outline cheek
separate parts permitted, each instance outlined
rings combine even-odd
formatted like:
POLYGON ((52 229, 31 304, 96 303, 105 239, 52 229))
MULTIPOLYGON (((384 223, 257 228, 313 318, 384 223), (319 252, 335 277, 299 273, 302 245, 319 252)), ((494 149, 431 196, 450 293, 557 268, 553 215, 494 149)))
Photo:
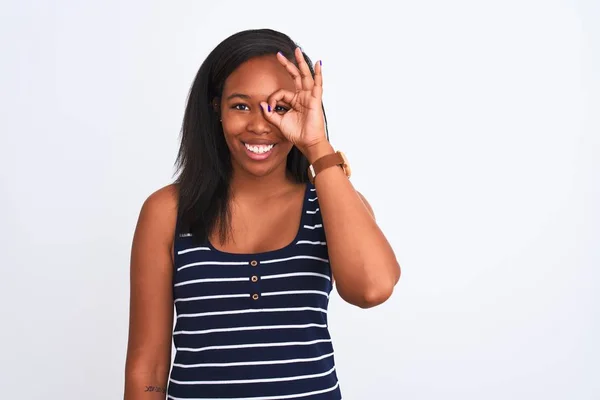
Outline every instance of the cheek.
POLYGON ((282 148, 283 151, 284 149, 285 154, 289 154, 293 147, 293 144, 290 142, 286 140, 287 141, 283 141, 279 144, 282 148))
POLYGON ((228 136, 233 136, 238 135, 245 132, 245 127, 246 129, 247 124, 244 118, 238 117, 232 117, 228 116, 222 120, 222 126, 224 133, 228 136))

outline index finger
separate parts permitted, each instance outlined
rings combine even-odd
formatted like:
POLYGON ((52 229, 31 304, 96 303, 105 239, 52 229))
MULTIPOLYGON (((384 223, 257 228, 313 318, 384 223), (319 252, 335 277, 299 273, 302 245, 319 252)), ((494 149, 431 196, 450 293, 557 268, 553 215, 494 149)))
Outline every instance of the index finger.
POLYGON ((277 57, 280 62, 286 69, 290 74, 294 80, 295 88, 298 91, 302 90, 302 82, 299 70, 297 69, 295 65, 288 60, 281 52, 277 52, 277 57))

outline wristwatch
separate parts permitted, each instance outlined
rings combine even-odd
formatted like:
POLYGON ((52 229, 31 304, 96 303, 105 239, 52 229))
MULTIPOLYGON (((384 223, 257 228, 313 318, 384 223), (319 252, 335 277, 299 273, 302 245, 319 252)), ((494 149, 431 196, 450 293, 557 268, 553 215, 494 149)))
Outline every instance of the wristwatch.
POLYGON ((317 159, 314 163, 309 166, 308 171, 309 180, 313 185, 316 176, 318 173, 328 168, 335 166, 340 166, 349 179, 351 175, 351 169, 344 153, 340 151, 336 151, 335 153, 329 154, 317 159))

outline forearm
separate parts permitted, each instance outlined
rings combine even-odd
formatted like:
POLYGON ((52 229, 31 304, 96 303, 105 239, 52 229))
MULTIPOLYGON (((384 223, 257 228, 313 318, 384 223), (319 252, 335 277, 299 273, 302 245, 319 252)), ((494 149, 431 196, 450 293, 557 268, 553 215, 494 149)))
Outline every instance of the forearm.
POLYGON ((166 394, 168 378, 168 370, 162 370, 164 371, 146 372, 135 373, 135 372, 126 373, 125 378, 124 400, 163 400, 166 398, 166 394))
MULTIPOLYGON (((391 294, 400 274, 400 268, 392 248, 377 224, 373 216, 341 168, 333 167, 321 171, 314 181, 328 246, 330 263, 338 292, 346 301, 361 307, 370 307, 381 303, 387 299, 391 294)), ((329 142, 306 152, 311 163, 320 157, 334 151, 329 142)))

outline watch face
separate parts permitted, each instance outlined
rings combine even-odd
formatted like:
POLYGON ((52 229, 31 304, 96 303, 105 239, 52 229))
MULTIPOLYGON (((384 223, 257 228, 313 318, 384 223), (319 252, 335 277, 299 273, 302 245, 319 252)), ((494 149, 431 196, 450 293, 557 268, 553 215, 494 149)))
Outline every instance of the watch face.
POLYGON ((351 174, 351 169, 347 159, 344 153, 340 151, 338 153, 340 154, 343 160, 343 164, 342 166, 348 178, 350 178, 351 174))

